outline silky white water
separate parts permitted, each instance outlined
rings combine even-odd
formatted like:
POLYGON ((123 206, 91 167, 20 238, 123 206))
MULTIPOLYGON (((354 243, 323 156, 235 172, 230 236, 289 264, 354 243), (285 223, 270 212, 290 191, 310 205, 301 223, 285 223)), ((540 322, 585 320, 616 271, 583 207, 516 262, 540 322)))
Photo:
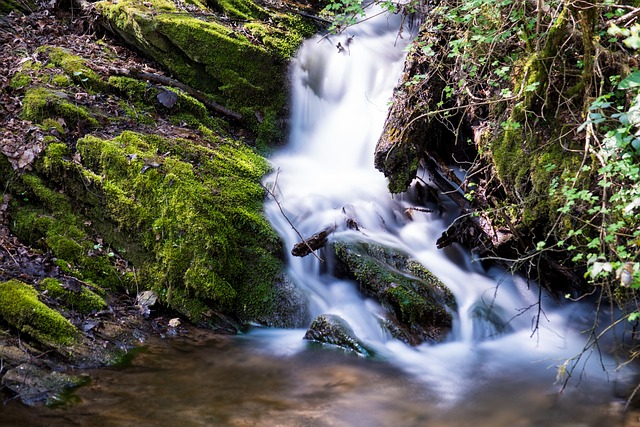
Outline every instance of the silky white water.
MULTIPOLYGON (((455 295, 458 307, 452 332, 442 344, 425 344, 413 349, 392 338, 382 330, 377 319, 382 308, 376 303, 360 295, 356 284, 333 278, 325 263, 313 256, 289 257, 289 274, 308 296, 312 314, 333 313, 346 319, 359 337, 394 364, 420 378, 433 390, 437 390, 442 404, 451 404, 479 391, 494 379, 501 382, 506 376, 518 381, 541 383, 550 394, 559 389, 562 379, 556 382, 557 367, 581 352, 587 337, 580 332, 590 326, 583 312, 591 308, 575 304, 561 307, 544 293, 538 306, 539 293, 535 285, 496 268, 486 271, 461 248, 436 249, 435 241, 457 215, 452 207, 443 214, 416 212, 410 221, 403 212, 413 206, 410 194, 390 196, 384 176, 373 167, 373 153, 387 114, 389 101, 400 76, 411 34, 401 30, 399 17, 382 16, 355 27, 346 34, 312 39, 306 42, 297 56, 292 72, 292 106, 291 129, 288 145, 271 158, 275 171, 264 184, 272 188, 278 203, 272 200, 267 204, 267 215, 290 249, 301 240, 297 232, 306 237, 326 228, 338 227, 332 237, 355 235, 405 250, 429 269, 447 285, 455 295), (494 324, 477 313, 490 312, 508 325, 499 335, 494 324), (349 230, 345 225, 345 211, 356 217, 360 231, 349 230), (347 50, 337 49, 338 43, 347 50)), ((603 389, 613 388, 615 363, 610 358, 583 357, 576 372, 603 389)), ((256 336, 263 335, 270 351, 288 354, 301 350, 304 331, 255 331, 256 336)), ((321 250, 316 253, 321 258, 327 255, 321 250)))

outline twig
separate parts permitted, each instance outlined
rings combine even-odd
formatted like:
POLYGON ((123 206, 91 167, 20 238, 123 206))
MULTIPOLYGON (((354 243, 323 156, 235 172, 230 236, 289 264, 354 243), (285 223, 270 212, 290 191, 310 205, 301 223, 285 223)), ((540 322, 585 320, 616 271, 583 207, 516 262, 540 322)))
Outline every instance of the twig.
POLYGON ((164 76, 156 74, 144 72, 134 69, 127 69, 111 68, 108 70, 110 75, 116 75, 129 76, 133 78, 147 80, 162 84, 173 86, 182 90, 197 99, 210 109, 237 121, 241 121, 243 117, 241 114, 227 108, 213 101, 205 94, 189 86, 174 79, 164 76))
POLYGON ((6 251, 17 266, 21 266, 20 265, 8 249, 2 244, 0 244, 0 248, 1 247, 6 251))
MULTIPOLYGON (((281 213, 286 220, 299 237, 304 244, 309 250, 321 263, 325 261, 317 255, 306 240, 287 216, 284 211, 281 204, 277 199, 273 191, 266 186, 262 186, 273 199, 277 205, 281 213)), ((276 174, 276 178, 273 185, 274 189, 277 185, 277 180, 280 172, 279 168, 276 174)))

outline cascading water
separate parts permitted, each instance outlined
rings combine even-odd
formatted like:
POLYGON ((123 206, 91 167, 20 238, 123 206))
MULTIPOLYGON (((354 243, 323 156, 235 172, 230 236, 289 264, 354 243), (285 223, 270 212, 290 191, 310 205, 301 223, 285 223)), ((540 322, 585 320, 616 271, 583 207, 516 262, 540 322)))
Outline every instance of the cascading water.
MULTIPOLYGON (((414 349, 393 339, 379 327, 378 314, 381 309, 376 303, 360 295, 355 284, 332 277, 323 263, 312 255, 302 258, 289 256, 289 274, 308 296, 313 316, 325 313, 336 314, 347 320, 357 336, 389 360, 427 382, 432 389, 438 390, 443 403, 455 401, 489 384, 493 378, 509 378, 516 382, 525 376, 530 383, 545 383, 552 392, 558 365, 581 352, 586 338, 579 333, 582 306, 560 307, 544 294, 538 306, 539 294, 534 285, 497 269, 486 271, 460 248, 436 249, 435 241, 456 214, 416 213, 411 221, 402 213, 412 206, 409 194, 392 197, 388 192, 386 179, 373 166, 373 153, 387 113, 388 103, 401 72, 410 35, 400 30, 399 17, 379 16, 355 27, 348 34, 313 39, 306 42, 297 56, 292 73, 292 106, 291 131, 288 145, 271 159, 276 171, 265 183, 272 188, 277 201, 268 203, 267 216, 290 248, 300 240, 299 234, 306 237, 324 229, 337 227, 333 236, 344 238, 354 234, 404 250, 429 269, 447 285, 455 295, 458 307, 452 332, 444 343, 422 345, 414 349), (361 231, 353 231, 344 226, 344 209, 356 216, 361 231)), ((273 348, 293 350, 301 348, 302 331, 265 331, 273 348)), ((614 368, 612 361, 594 357, 580 369, 599 384, 606 384, 606 376, 598 363, 614 368)))

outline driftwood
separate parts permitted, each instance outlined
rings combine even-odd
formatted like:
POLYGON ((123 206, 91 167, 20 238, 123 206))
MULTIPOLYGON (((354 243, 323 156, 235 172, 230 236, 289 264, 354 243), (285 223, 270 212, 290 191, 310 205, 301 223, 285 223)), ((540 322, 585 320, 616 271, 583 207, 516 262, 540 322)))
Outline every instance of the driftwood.
POLYGON ((199 101, 203 103, 206 107, 215 112, 237 121, 242 121, 242 115, 219 104, 213 101, 205 94, 179 81, 165 76, 141 71, 135 69, 109 68, 109 74, 114 75, 126 76, 138 79, 150 81, 178 88, 192 96, 199 101))
POLYGON ((327 242, 327 237, 335 231, 336 227, 330 227, 319 232, 313 235, 294 245, 293 249, 291 250, 291 254, 298 257, 303 257, 318 249, 322 248, 327 242))

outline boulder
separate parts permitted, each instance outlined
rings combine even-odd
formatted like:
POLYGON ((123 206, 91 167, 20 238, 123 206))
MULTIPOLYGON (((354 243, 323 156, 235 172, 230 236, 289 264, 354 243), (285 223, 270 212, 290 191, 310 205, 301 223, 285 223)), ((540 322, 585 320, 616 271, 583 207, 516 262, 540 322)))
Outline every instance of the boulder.
POLYGON ((356 335, 348 323, 342 317, 332 314, 323 314, 316 317, 305 334, 304 339, 330 345, 336 346, 344 350, 352 352, 364 357, 371 357, 375 353, 365 345, 356 335))
POLYGON ((63 401, 62 393, 71 388, 74 388, 86 383, 87 379, 83 377, 79 377, 59 372, 42 369, 28 363, 24 363, 10 370, 3 376, 1 383, 12 392, 16 394, 25 405, 32 406, 42 403, 49 405, 54 405, 63 401))
POLYGON ((451 328, 452 320, 451 312, 455 310, 455 298, 448 288, 425 267, 401 250, 361 240, 363 241, 335 241, 330 244, 337 258, 334 274, 338 277, 353 279, 359 282, 362 292, 378 301, 390 312, 382 322, 394 336, 410 344, 414 345, 427 341, 441 341, 451 328))

